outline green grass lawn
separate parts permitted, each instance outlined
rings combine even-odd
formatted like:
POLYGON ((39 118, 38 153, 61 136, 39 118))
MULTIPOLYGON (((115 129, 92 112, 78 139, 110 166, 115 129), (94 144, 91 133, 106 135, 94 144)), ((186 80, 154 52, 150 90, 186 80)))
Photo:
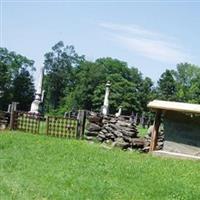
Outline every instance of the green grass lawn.
POLYGON ((50 199, 54 200, 59 199, 75 199, 73 200, 86 199, 98 200, 107 199, 121 200, 133 199, 138 200, 143 199, 152 200, 156 199, 161 200, 183 199, 200 200, 200 161, 195 161, 183 160, 162 158, 149 155, 130 152, 126 152, 116 149, 109 150, 103 148, 98 144, 91 144, 84 141, 62 139, 40 135, 26 134, 18 132, 0 133, 0 134, 0 180, 1 200, 14 199, 24 200, 35 199, 39 200, 50 199))

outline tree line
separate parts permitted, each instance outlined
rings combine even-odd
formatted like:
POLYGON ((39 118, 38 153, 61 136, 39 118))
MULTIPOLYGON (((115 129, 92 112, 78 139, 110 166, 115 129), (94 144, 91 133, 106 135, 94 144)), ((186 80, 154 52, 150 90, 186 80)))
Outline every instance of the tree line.
MULTIPOLYGON (((98 59, 93 62, 86 59, 84 55, 79 55, 73 46, 69 46, 60 41, 52 47, 52 49, 44 55, 44 61, 45 73, 43 85, 45 92, 45 99, 43 105, 44 112, 62 114, 67 111, 82 109, 96 111, 100 111, 103 102, 105 91, 105 85, 107 81, 111 81, 110 106, 110 113, 116 113, 120 105, 123 109, 123 114, 129 115, 133 112, 147 112, 147 103, 154 99, 196 103, 200 103, 200 68, 194 64, 184 63, 177 64, 176 70, 166 70, 160 77, 156 84, 148 77, 144 77, 140 71, 135 66, 129 66, 126 62, 108 57, 98 59)), ((8 104, 13 101, 20 102, 20 110, 29 110, 32 101, 34 97, 34 86, 33 82, 34 62, 24 56, 11 52, 4 48, 0 48, 0 109, 6 109, 8 104)))
POLYGON ((5 48, 0 48, 0 110, 7 110, 9 104, 14 101, 20 103, 19 108, 19 109, 24 110, 29 110, 31 101, 33 100, 35 91, 34 86, 33 80, 32 73, 35 70, 34 65, 34 61, 12 51, 11 52, 9 51, 5 48))

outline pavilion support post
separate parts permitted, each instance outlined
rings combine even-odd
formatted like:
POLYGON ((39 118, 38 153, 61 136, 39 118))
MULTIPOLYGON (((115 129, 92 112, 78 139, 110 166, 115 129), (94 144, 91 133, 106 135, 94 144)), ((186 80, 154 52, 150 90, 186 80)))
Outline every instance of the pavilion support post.
POLYGON ((152 134, 151 137, 150 151, 154 151, 156 149, 157 141, 159 130, 160 125, 161 121, 161 118, 162 110, 157 110, 154 123, 153 128, 152 134))

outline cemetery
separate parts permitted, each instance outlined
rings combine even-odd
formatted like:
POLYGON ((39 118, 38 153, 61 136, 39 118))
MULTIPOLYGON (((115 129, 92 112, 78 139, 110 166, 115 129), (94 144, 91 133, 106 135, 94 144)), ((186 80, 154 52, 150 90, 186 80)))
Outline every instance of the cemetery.
POLYGON ((20 130, 25 132, 29 132, 35 134, 43 134, 61 137, 84 139, 91 141, 96 141, 103 142, 106 144, 111 144, 112 147, 118 147, 124 150, 129 150, 136 149, 142 152, 148 152, 150 147, 150 143, 146 138, 140 137, 137 128, 138 123, 141 123, 141 126, 146 127, 150 127, 150 123, 154 121, 151 120, 145 121, 145 117, 143 115, 139 120, 138 114, 129 116, 122 116, 122 106, 119 107, 119 111, 114 115, 109 113, 109 99, 111 83, 108 81, 105 86, 105 93, 103 105, 100 112, 96 113, 85 110, 80 110, 73 116, 69 113, 65 112, 64 116, 42 116, 40 112, 41 105, 44 99, 44 91, 42 87, 44 72, 43 66, 40 71, 39 80, 36 91, 34 99, 30 107, 30 112, 20 111, 17 110, 17 106, 21 102, 14 102, 8 105, 8 112, 2 112, 0 124, 1 129, 20 130), (45 130, 40 128, 42 122, 45 130))
MULTIPOLYGON (((148 107, 153 114, 150 118, 144 114, 133 112, 129 115, 123 115, 123 106, 119 105, 115 113, 110 113, 110 101, 112 98, 112 86, 113 82, 107 81, 104 86, 104 96, 102 99, 102 105, 98 111, 92 111, 87 109, 66 111, 61 115, 46 114, 42 113, 42 107, 45 100, 44 81, 44 68, 41 68, 34 98, 28 111, 18 109, 20 102, 13 102, 8 105, 7 111, 0 111, 0 131, 2 155, 5 160, 2 161, 4 175, 2 180, 4 183, 9 179, 12 183, 14 177, 23 183, 20 188, 13 192, 12 197, 16 198, 21 198, 20 189, 24 197, 40 199, 47 192, 50 198, 63 198, 64 191, 70 193, 75 199, 86 198, 92 196, 96 199, 106 198, 108 195, 112 200, 118 197, 118 187, 113 186, 109 191, 110 184, 115 184, 115 179, 119 181, 123 185, 121 189, 126 190, 128 193, 120 193, 120 197, 124 199, 132 195, 139 199, 148 197, 150 199, 156 197, 161 198, 164 194, 171 198, 176 198, 179 194, 187 198, 197 199, 199 195, 198 184, 189 184, 192 182, 197 183, 199 178, 195 173, 183 176, 186 167, 195 171, 199 170, 199 112, 199 105, 156 100, 149 102, 148 107), (158 193, 154 194, 154 186, 150 183, 160 184, 160 179, 169 192, 163 192, 162 188, 158 189, 158 193), (179 185, 175 190, 171 188, 171 184, 176 185, 180 182, 186 193, 179 193, 179 185), (26 171, 28 177, 33 177, 26 182, 21 172, 26 171), (32 181, 36 182, 40 188, 39 193, 36 185, 31 189, 32 181), (108 177, 107 180, 109 184, 101 181, 106 173, 108 177), (149 194, 145 194, 142 188, 148 188, 149 194), (174 177, 173 170, 179 175, 172 181, 174 177), (61 185, 58 189, 54 184, 61 185), (99 183, 94 187, 90 185, 99 183), (150 173, 153 178, 148 178, 150 173), (72 186, 66 188, 66 184, 72 186), (80 192, 72 192, 77 189, 80 192), (82 181, 80 186, 79 178, 82 181), (9 172, 14 172, 14 176, 9 172), (137 187, 138 183, 142 187, 137 187), (162 174, 157 172, 161 170, 162 174), (9 153, 9 161, 7 156, 9 153), (11 162, 16 164, 8 164, 11 162), (23 167, 23 171, 19 170, 23 167)), ((7 196, 6 183, 3 189, 6 198, 7 196)))
POLYGON ((147 127, 146 133, 143 137, 139 135, 138 126, 138 114, 129 116, 122 115, 123 106, 119 106, 119 111, 115 114, 109 114, 109 98, 111 86, 111 82, 109 80, 105 86, 105 94, 103 104, 99 113, 85 110, 79 110, 73 116, 69 113, 65 112, 64 116, 42 116, 40 112, 40 108, 44 98, 44 90, 42 89, 44 72, 44 68, 42 66, 40 73, 38 84, 34 99, 30 107, 30 111, 28 112, 17 110, 17 105, 21 102, 14 102, 8 105, 8 112, 1 112, 0 125, 1 131, 8 128, 11 130, 19 130, 36 134, 44 134, 58 137, 67 138, 85 139, 91 142, 98 141, 105 144, 110 148, 117 147, 126 150, 136 150, 140 152, 152 152, 154 151, 160 155, 163 153, 167 155, 173 152, 173 155, 181 156, 196 159, 200 159, 200 154, 199 143, 200 139, 199 132, 200 128, 199 123, 200 105, 183 103, 162 101, 155 100, 147 104, 149 108, 156 112, 154 121, 150 120, 145 120, 145 117, 142 115, 139 121, 143 127, 147 127), (163 125, 164 130, 159 128, 161 124, 163 125), (41 123, 46 130, 40 128, 41 123))
POLYGON ((39 0, 25 1, 1 0, 0 5, 0 189, 0 200, 138 200, 200 200, 200 67, 199 34, 200 4, 196 1, 109 1, 43 1, 39 0))

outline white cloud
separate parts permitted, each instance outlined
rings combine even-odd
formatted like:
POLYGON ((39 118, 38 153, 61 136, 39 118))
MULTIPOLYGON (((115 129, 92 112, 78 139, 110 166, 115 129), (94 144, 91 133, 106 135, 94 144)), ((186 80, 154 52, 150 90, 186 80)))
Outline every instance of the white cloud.
POLYGON ((189 61, 190 60, 190 56, 178 45, 175 39, 167 37, 157 32, 150 31, 135 25, 126 25, 107 23, 101 23, 100 26, 112 33, 110 38, 115 40, 114 41, 125 47, 130 51, 151 59, 169 63, 176 63, 180 62, 189 61))
POLYGON ((160 36, 158 37, 163 36, 158 33, 147 30, 144 29, 136 25, 124 25, 120 24, 106 23, 100 23, 99 25, 104 28, 109 29, 115 31, 117 31, 137 35, 154 36, 160 36))

